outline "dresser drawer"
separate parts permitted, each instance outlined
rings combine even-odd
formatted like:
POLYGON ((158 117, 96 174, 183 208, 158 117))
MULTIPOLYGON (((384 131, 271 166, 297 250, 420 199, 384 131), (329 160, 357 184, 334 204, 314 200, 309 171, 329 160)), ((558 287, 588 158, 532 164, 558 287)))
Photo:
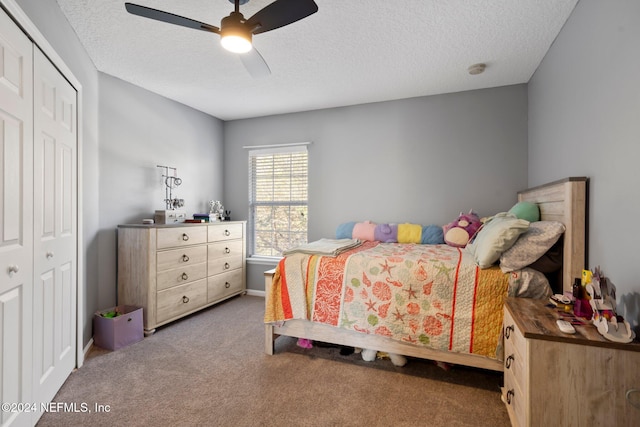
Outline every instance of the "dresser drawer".
POLYGON ((161 249, 185 246, 206 243, 207 239, 207 226, 195 226, 193 227, 158 228, 157 233, 157 248, 161 249))
POLYGON ((526 399, 518 385, 516 384, 512 375, 505 373, 504 378, 504 382, 505 386, 503 390, 503 394, 502 399, 512 413, 516 421, 515 426, 525 426, 526 414, 526 399))
POLYGON ((241 268, 243 265, 243 260, 242 256, 234 256, 232 257, 226 257, 215 259, 209 259, 208 264, 208 275, 210 276, 231 271, 237 269, 241 268))
POLYGON ((202 246, 188 247, 171 250, 161 251, 157 253, 157 265, 156 267, 158 272, 192 265, 202 263, 207 261, 207 249, 206 245, 200 245, 202 246))
POLYGON ((242 258, 243 250, 243 240, 233 240, 231 241, 226 241, 208 244, 208 260, 211 261, 219 258, 240 256, 242 258))
POLYGON ((528 396, 527 395, 528 386, 526 368, 527 364, 525 359, 519 352, 515 351, 515 347, 511 347, 511 351, 507 350, 507 346, 505 349, 504 374, 506 378, 507 375, 511 376, 512 380, 518 387, 521 391, 522 398, 526 400, 528 396))
POLYGON ((243 238, 243 224, 241 223, 234 224, 230 223, 226 224, 222 223, 221 224, 211 225, 208 228, 208 241, 212 242, 228 240, 241 239, 243 238))
POLYGON ((243 270, 239 269, 230 272, 221 274, 214 276, 210 276, 208 279, 208 294, 207 301, 211 303, 233 294, 240 292, 244 289, 243 270))
POLYGON ((504 318, 503 323, 505 355, 505 361, 507 356, 506 351, 508 346, 512 346, 516 352, 523 356, 527 354, 526 349, 526 341, 524 337, 518 328, 509 311, 505 307, 504 312, 504 318))
POLYGON ((156 290, 158 291, 170 288, 174 286, 185 284, 197 280, 207 278, 207 263, 201 263, 182 267, 176 269, 164 271, 157 274, 156 290))
POLYGON ((205 305, 207 301, 207 280, 202 280, 164 290, 157 293, 157 324, 170 319, 178 317, 205 305))

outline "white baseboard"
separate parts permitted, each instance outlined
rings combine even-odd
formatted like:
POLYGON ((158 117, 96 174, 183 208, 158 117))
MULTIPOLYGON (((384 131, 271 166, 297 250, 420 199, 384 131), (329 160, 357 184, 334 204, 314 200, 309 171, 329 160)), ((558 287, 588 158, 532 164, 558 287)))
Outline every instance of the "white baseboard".
POLYGON ((265 291, 261 290, 247 289, 247 295, 254 296, 265 297, 265 291))
POLYGON ((94 343, 94 341, 92 337, 87 344, 83 350, 85 360, 86 359, 88 354, 90 351, 94 343))
POLYGON ((76 360, 76 364, 75 368, 77 369, 82 367, 87 357, 87 356, 91 349, 94 341, 92 337, 84 348, 83 347, 82 353, 78 352, 76 353, 78 357, 78 360, 76 360))

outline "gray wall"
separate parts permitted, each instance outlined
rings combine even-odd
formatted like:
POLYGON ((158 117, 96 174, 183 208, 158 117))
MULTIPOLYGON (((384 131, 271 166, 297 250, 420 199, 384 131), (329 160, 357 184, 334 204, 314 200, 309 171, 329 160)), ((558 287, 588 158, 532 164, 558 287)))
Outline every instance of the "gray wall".
POLYGON ((17 0, 18 4, 65 62, 83 86, 82 161, 83 236, 84 270, 83 284, 85 313, 83 342, 87 344, 92 335, 92 316, 95 311, 114 305, 116 301, 116 224, 139 221, 152 215, 154 210, 164 208, 164 191, 161 186, 159 164, 177 167, 184 184, 173 195, 185 199, 188 213, 205 210, 208 199, 222 199, 222 121, 104 74, 98 73, 55 1, 17 0))
MULTIPOLYGON (((201 210, 204 201, 220 197, 236 219, 247 219, 247 194, 246 151, 241 146, 310 141, 310 240, 333 234, 338 223, 351 220, 398 221, 442 224, 462 210, 475 209, 483 216, 510 207, 516 190, 572 175, 585 175, 591 178, 589 267, 599 265, 618 287, 619 304, 637 328, 640 310, 640 286, 633 270, 633 250, 640 234, 633 226, 618 232, 617 226, 640 207, 636 194, 640 181, 634 167, 640 152, 640 86, 637 81, 640 70, 637 42, 640 38, 640 3, 633 0, 610 2, 581 0, 528 86, 518 86, 236 121, 224 123, 98 72, 54 1, 16 0, 81 82, 84 90, 82 174, 85 319, 84 342, 91 336, 91 313, 115 302, 115 225, 139 220, 162 206, 163 192, 154 170, 156 164, 175 165, 185 182, 177 194, 186 199, 190 210, 201 210)), ((253 264, 249 270, 249 287, 262 290, 261 272, 269 266, 253 264)))
POLYGON ((116 229, 118 224, 129 223, 140 223, 143 218, 153 218, 155 209, 165 209, 165 188, 162 177, 163 171, 157 165, 175 167, 183 184, 173 190, 172 196, 186 200, 184 210, 190 215, 199 212, 208 212, 208 200, 222 199, 223 121, 103 73, 99 73, 99 90, 100 139, 99 162, 100 173, 99 194, 100 221, 99 240, 100 261, 99 266, 98 299, 105 308, 116 304, 116 229))
MULTIPOLYGON (((248 195, 247 151, 243 146, 312 141, 309 151, 309 241, 333 236, 339 223, 369 219, 378 222, 411 222, 421 224, 444 224, 454 219, 460 211, 474 210, 484 217, 509 208, 516 202, 516 192, 527 187, 527 97, 525 84, 498 88, 250 119, 224 122, 225 159, 224 202, 232 211, 232 219, 247 219, 248 195)), ((260 273, 270 266, 249 264, 248 287, 263 291, 264 285, 260 273)))
POLYGON ((546 181, 571 175, 582 175, 590 177, 589 237, 589 269, 599 265, 617 287, 619 309, 640 333, 640 280, 635 268, 638 261, 637 248, 640 237, 640 228, 633 223, 633 215, 640 211, 638 160, 640 156, 640 3, 636 0, 619 0, 614 2, 594 0, 581 0, 529 84, 529 184, 536 185, 546 181))

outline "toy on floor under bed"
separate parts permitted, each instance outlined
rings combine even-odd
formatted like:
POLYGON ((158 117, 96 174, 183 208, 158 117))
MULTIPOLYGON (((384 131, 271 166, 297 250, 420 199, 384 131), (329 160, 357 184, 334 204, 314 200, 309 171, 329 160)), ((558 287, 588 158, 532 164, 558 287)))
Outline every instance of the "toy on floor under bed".
MULTIPOLYGON (((315 344, 319 347, 339 347, 341 355, 349 355, 354 353, 360 353, 364 361, 373 361, 377 358, 389 358, 394 365, 400 367, 404 366, 407 362, 406 356, 396 354, 379 352, 375 350, 354 348, 353 347, 316 342, 315 344)), ((311 340, 304 338, 299 338, 296 343, 299 347, 308 349, 313 348, 314 342, 311 340)))
MULTIPOLYGON (((355 349, 352 347, 335 344, 319 342, 315 342, 316 346, 323 347, 338 348, 341 355, 345 356, 353 354, 355 349)), ((312 340, 304 338, 298 338, 297 345, 302 348, 309 349, 313 348, 314 344, 312 340)))
POLYGON ((389 358, 394 366, 401 367, 406 365, 407 361, 406 357, 402 355, 391 353, 378 352, 377 350, 367 349, 356 349, 356 352, 360 351, 363 360, 368 361, 373 361, 377 358, 383 359, 385 358, 389 358))
MULTIPOLYGON (((383 352, 371 349, 364 349, 351 347, 347 346, 316 342, 317 347, 336 347, 340 349, 340 355, 350 355, 354 353, 360 353, 363 360, 369 362, 377 359, 390 359, 393 365, 399 367, 405 366, 408 361, 404 355, 383 352)), ((297 346, 308 349, 313 348, 314 342, 311 340, 304 338, 299 338, 297 342, 297 346)), ((433 363, 440 368, 446 371, 450 370, 452 365, 448 363, 434 360, 433 363)))
MULTIPOLYGON (((361 352, 363 360, 368 361, 373 361, 377 358, 380 359, 384 359, 389 358, 394 366, 400 367, 404 366, 408 362, 407 358, 403 355, 393 353, 389 353, 368 349, 356 349, 356 353, 361 352)), ((440 368, 446 371, 450 370, 452 365, 448 363, 434 360, 433 363, 440 368)))

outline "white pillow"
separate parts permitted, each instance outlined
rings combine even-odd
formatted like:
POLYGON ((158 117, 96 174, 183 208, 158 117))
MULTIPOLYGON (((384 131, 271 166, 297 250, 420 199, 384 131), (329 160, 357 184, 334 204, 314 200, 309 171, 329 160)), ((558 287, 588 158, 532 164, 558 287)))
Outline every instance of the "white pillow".
POLYGON ((498 214, 493 217, 481 228, 473 242, 466 246, 473 255, 480 268, 488 268, 500 259, 501 254, 512 246, 521 234, 525 232, 529 227, 529 221, 518 219, 515 215, 504 212, 498 214))

